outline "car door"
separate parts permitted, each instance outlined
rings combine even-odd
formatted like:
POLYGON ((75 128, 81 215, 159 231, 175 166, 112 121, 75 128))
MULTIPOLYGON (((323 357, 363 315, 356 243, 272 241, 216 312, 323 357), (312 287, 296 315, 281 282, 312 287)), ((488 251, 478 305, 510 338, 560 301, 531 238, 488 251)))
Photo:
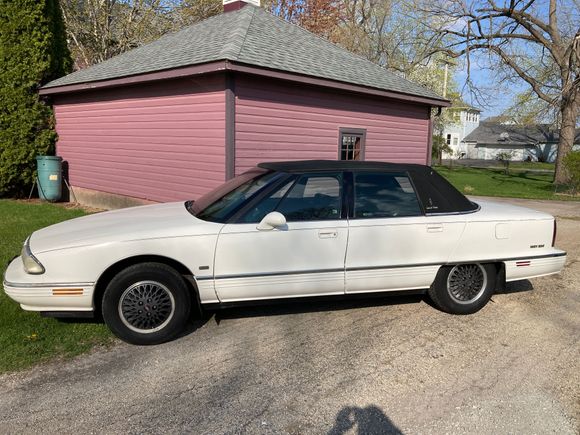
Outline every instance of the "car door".
POLYGON ((343 217, 343 182, 341 173, 295 175, 273 193, 261 199, 234 222, 224 226, 218 237, 214 264, 215 288, 221 302, 233 301, 338 294, 344 293, 344 263, 349 225, 343 217), (261 220, 271 211, 276 211, 284 215, 287 224, 282 227, 264 230, 258 228, 261 220))
POLYGON ((353 193, 352 208, 349 218, 349 239, 346 258, 346 293, 417 289, 430 287, 440 266, 445 263, 458 241, 465 224, 459 221, 446 220, 444 216, 425 216, 422 209, 409 175, 403 172, 368 172, 362 171, 353 174, 353 193))

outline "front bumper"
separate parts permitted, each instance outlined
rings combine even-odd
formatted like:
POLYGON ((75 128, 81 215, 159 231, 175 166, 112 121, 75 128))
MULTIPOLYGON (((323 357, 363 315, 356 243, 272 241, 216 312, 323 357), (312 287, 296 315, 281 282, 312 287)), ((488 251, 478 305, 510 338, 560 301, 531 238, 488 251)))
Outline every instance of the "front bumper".
POLYGON ((22 309, 30 311, 93 311, 93 301, 94 283, 87 282, 81 283, 59 282, 58 280, 48 281, 44 275, 30 275, 25 273, 20 257, 16 257, 9 265, 4 276, 3 286, 6 294, 21 305, 22 309))

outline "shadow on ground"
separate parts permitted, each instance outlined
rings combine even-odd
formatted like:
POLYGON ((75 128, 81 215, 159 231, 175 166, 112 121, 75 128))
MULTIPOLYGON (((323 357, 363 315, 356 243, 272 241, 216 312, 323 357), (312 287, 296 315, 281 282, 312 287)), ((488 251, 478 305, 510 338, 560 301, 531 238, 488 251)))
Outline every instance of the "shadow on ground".
POLYGON ((520 280, 506 283, 505 289, 495 292, 498 294, 509 294, 514 293, 525 292, 534 290, 532 283, 528 280, 520 280))
POLYGON ((339 299, 314 299, 304 298, 300 300, 284 301, 271 301, 262 305, 234 306, 210 311, 205 315, 210 315, 214 314, 215 321, 219 324, 221 320, 252 317, 273 316, 345 310, 371 307, 418 303, 423 301, 425 297, 423 294, 411 294, 405 295, 372 297, 360 298, 350 299, 342 297, 339 299))
POLYGON ((355 433, 361 435, 387 434, 398 435, 404 434, 398 427, 394 425, 388 417, 384 414, 380 408, 374 405, 363 408, 347 406, 341 409, 337 415, 334 425, 327 434, 330 435, 343 435, 355 428, 355 433))
MULTIPOLYGON (((223 320, 256 317, 289 315, 330 311, 335 311, 406 304, 416 304, 424 302, 434 309, 438 309, 425 293, 418 294, 387 294, 375 295, 369 294, 346 297, 342 296, 327 298, 305 298, 288 300, 264 301, 255 301, 247 305, 237 305, 206 310, 201 317, 193 318, 186 328, 177 338, 187 336, 200 328, 213 318, 218 325, 223 320)), ((508 294, 529 291, 533 291, 533 285, 528 279, 507 283, 505 289, 497 291, 496 294, 508 294)), ((87 323, 100 324, 104 323, 101 316, 93 318, 60 318, 59 321, 65 323, 87 323)))

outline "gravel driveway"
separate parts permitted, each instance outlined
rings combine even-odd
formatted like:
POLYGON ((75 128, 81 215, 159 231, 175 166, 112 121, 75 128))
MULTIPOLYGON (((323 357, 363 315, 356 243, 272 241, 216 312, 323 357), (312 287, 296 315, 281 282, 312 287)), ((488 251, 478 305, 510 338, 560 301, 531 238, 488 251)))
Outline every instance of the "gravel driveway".
POLYGON ((137 347, 123 344, 69 361, 51 363, 27 372, 0 376, 0 433, 92 432, 105 433, 335 433, 540 433, 578 434, 580 425, 580 204, 564 205, 559 209, 557 203, 533 201, 528 205, 568 217, 559 221, 558 246, 568 251, 568 265, 562 274, 511 284, 507 293, 497 295, 481 312, 471 316, 452 316, 439 312, 419 297, 385 298, 353 302, 320 303, 222 311, 179 340, 154 347, 137 347))

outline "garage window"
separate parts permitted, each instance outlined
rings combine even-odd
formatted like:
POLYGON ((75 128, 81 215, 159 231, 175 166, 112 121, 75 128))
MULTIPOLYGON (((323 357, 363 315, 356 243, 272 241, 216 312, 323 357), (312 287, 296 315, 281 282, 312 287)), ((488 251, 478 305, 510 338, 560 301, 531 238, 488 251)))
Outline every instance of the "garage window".
POLYGON ((339 128, 339 160, 364 160, 364 152, 366 136, 366 130, 362 129, 348 128, 339 128))

